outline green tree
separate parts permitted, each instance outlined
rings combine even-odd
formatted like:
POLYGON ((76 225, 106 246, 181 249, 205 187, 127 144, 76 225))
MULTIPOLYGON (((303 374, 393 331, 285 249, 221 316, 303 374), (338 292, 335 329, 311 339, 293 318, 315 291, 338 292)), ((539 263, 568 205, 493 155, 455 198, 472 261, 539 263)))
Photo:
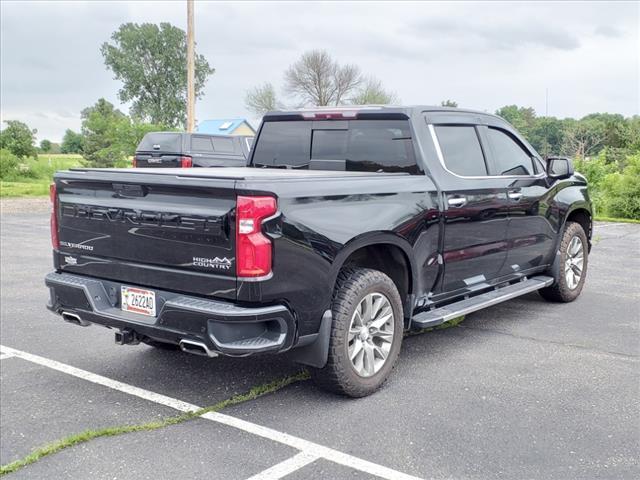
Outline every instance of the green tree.
POLYGON ((25 123, 15 120, 6 120, 7 127, 0 132, 0 149, 6 149, 20 159, 26 157, 37 157, 37 150, 35 146, 35 139, 36 129, 30 129, 25 123))
POLYGON ((452 107, 456 108, 458 107, 458 103, 457 102, 453 100, 448 99, 441 102, 441 106, 446 107, 452 107))
MULTIPOLYGON (((147 23, 141 24, 127 23, 122 25, 112 35, 113 44, 106 42, 100 47, 107 68, 113 71, 115 78, 122 81, 123 85, 118 94, 122 103, 131 102, 130 113, 136 120, 162 124, 172 127, 184 125, 186 118, 187 66, 186 49, 186 36, 184 31, 168 23, 154 24, 147 23)), ((201 54, 195 57, 195 90, 196 98, 201 98, 207 78, 215 71, 201 54)))
POLYGON ((627 139, 627 146, 629 150, 633 153, 640 153, 640 115, 635 115, 628 120, 627 139))
POLYGON ((246 93, 245 100, 245 105, 248 110, 256 114, 261 116, 269 111, 278 109, 278 104, 274 87, 271 83, 267 82, 262 85, 256 87, 246 93))
POLYGON ((51 141, 47 139, 43 139, 40 143, 40 150, 43 152, 50 152, 52 148, 52 143, 51 141))
POLYGON ((61 146, 61 153, 65 154, 78 153, 82 153, 83 143, 83 137, 81 133, 74 132, 70 129, 66 129, 61 146))
POLYGON ((371 104, 386 105, 394 103, 398 103, 398 99, 395 93, 385 90, 381 81, 374 77, 371 76, 366 79, 362 88, 360 89, 355 97, 350 100, 355 105, 364 105, 371 104))
POLYGON ((84 109, 81 114, 82 122, 83 150, 83 156, 93 167, 114 167, 116 163, 125 159, 130 149, 127 148, 130 132, 130 119, 124 114, 115 108, 113 104, 101 97, 95 105, 84 109))
POLYGON ((531 138, 531 133, 536 121, 536 114, 534 109, 530 107, 519 107, 515 105, 509 105, 501 108, 496 111, 496 115, 497 115, 503 118, 512 125, 528 140, 531 138))
POLYGON ((601 127, 603 134, 603 145, 615 148, 624 148, 627 146, 628 138, 628 123, 622 114, 599 113, 593 113, 584 117, 579 121, 592 121, 601 125, 601 127))
POLYGON ((563 121, 553 117, 538 117, 535 121, 530 131, 528 140, 535 149, 543 156, 559 155, 561 151, 564 137, 564 130, 563 121))

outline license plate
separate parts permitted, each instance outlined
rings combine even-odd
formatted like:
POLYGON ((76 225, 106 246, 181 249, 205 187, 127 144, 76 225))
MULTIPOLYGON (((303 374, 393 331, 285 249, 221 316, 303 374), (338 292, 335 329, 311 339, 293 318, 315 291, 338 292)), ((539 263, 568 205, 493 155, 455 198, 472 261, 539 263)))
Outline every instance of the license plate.
POLYGON ((156 317, 156 309, 155 292, 138 288, 121 286, 121 309, 124 311, 136 313, 156 317))

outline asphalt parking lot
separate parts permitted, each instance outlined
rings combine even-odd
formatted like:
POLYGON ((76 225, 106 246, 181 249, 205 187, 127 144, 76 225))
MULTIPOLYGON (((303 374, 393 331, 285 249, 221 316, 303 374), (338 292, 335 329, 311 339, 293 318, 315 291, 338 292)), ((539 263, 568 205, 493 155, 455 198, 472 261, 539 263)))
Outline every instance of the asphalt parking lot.
MULTIPOLYGON (((291 479, 412 478, 529 478, 552 479, 585 478, 640 478, 640 225, 607 223, 596 225, 587 283, 581 297, 574 304, 549 304, 535 293, 468 316, 460 326, 405 338, 399 364, 383 389, 371 397, 355 400, 333 396, 316 389, 310 381, 299 381, 272 393, 196 419, 154 430, 93 439, 46 457, 7 476, 11 478, 79 478, 144 479, 205 477, 215 479, 282 478, 291 479)), ((144 423, 217 403, 255 387, 300 371, 283 357, 207 359, 182 353, 156 350, 146 346, 115 346, 112 331, 97 327, 82 328, 64 323, 44 308, 48 294, 42 278, 51 268, 48 213, 38 206, 21 213, 19 208, 3 208, 1 235, 1 320, 0 465, 26 457, 33 449, 84 430, 144 423)))

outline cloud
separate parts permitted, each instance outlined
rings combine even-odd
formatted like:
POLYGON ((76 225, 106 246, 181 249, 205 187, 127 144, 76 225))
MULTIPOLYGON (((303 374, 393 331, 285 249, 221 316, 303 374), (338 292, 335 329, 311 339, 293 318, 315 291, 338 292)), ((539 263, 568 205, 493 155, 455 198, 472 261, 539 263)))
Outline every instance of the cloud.
MULTIPOLYGON (((280 90, 284 70, 307 49, 324 48, 341 62, 358 64, 365 73, 376 76, 405 103, 437 103, 446 98, 454 99, 462 106, 492 111, 503 105, 515 103, 544 111, 545 88, 550 91, 550 110, 553 115, 579 117, 592 111, 607 111, 631 115, 639 112, 639 89, 638 4, 628 3, 596 2, 308 2, 196 2, 196 48, 217 69, 206 85, 204 98, 197 103, 197 119, 252 116, 244 107, 244 93, 254 86, 269 80, 280 90)), ((19 118, 38 130, 39 139, 60 140, 66 128, 80 129, 80 111, 104 96, 125 112, 129 105, 120 105, 116 94, 121 85, 105 67, 98 49, 123 22, 169 22, 181 28, 187 27, 185 2, 2 2, 0 71, 3 119, 19 118)))
POLYGON ((622 36, 622 32, 617 28, 611 25, 599 25, 595 28, 594 32, 596 35, 600 35, 605 37, 614 38, 622 36))

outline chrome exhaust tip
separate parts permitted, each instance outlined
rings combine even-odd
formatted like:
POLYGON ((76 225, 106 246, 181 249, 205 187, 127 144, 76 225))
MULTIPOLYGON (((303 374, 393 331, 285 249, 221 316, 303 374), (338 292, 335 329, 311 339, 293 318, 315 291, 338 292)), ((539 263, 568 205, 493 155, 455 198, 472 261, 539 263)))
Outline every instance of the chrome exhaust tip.
POLYGON ((197 355, 211 357, 209 358, 217 357, 219 354, 211 350, 202 342, 191 340, 186 339, 182 339, 179 343, 180 349, 185 352, 197 355))
POLYGON ((65 321, 72 324, 84 327, 92 325, 91 324, 91 323, 84 320, 82 320, 80 316, 74 313, 63 311, 61 314, 64 321, 65 321))

